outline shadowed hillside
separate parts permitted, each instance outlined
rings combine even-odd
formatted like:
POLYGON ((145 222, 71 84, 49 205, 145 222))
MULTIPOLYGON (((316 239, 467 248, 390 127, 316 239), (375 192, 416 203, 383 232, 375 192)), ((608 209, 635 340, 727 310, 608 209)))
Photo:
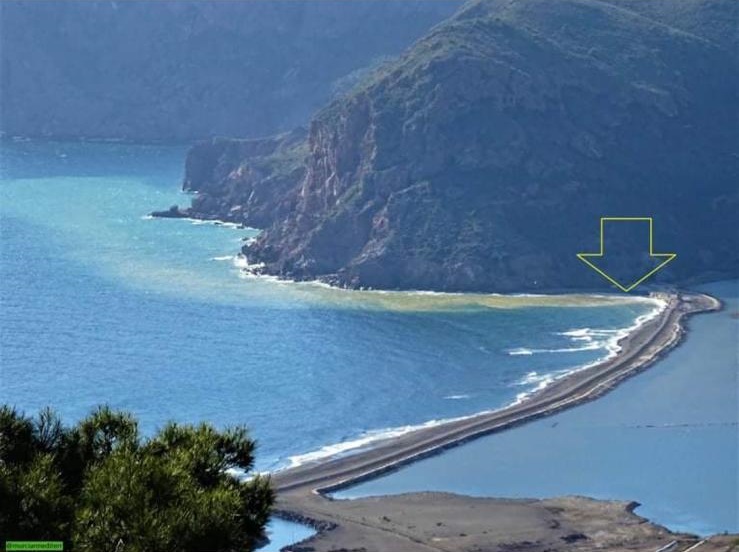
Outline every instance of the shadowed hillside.
MULTIPOLYGON (((225 141, 199 145, 190 152, 186 188, 201 191, 189 214, 233 220, 266 229, 258 241, 244 249, 250 263, 262 263, 263 272, 299 279, 318 278, 341 285, 392 288, 507 291, 605 287, 605 283, 576 258, 576 252, 597 250, 600 216, 654 216, 656 251, 677 252, 679 258, 659 275, 666 281, 683 282, 734 275, 739 271, 738 242, 734 216, 739 206, 736 37, 725 22, 737 20, 737 4, 728 0, 680 2, 680 10, 664 0, 482 0, 467 4, 455 17, 433 29, 394 63, 384 66, 315 116, 304 140, 299 133, 262 143, 225 141)), ((610 264, 623 272, 636 271, 648 260, 646 237, 642 256, 625 253, 615 241, 610 264)))
POLYGON ((458 7, 461 0, 332 0, 164 1, 13 0, 0 2, 0 46, 2 110, 0 128, 5 134, 37 137, 126 139, 133 141, 202 139, 215 135, 264 136, 302 123, 334 94, 356 82, 366 66, 380 64, 389 56, 393 56, 458 7))

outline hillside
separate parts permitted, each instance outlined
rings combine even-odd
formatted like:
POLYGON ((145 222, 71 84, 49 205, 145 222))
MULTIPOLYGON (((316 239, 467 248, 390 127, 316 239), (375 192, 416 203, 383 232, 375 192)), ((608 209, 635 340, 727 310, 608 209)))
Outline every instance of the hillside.
MULTIPOLYGON (((656 251, 678 252, 678 259, 658 275, 664 281, 682 283, 739 274, 739 239, 734 218, 739 205, 736 36, 726 22, 737 21, 737 4, 729 0, 692 0, 678 3, 661 0, 482 0, 471 2, 447 22, 434 28, 395 62, 384 66, 314 116, 304 139, 298 133, 262 142, 222 141, 198 145, 189 153, 186 189, 200 191, 188 215, 224 218, 265 229, 258 240, 243 251, 264 272, 294 279, 320 279, 340 285, 448 290, 525 291, 605 287, 605 282, 576 259, 576 252, 597 250, 600 216, 654 216, 656 251)), ((635 255, 627 238, 612 243, 611 267, 627 272, 646 259, 647 235, 635 255)))
POLYGON ((0 132, 13 136, 67 138, 124 139, 132 141, 191 141, 218 135, 263 136, 305 123, 315 110, 358 79, 366 66, 380 63, 399 52, 462 4, 460 0, 303 0, 251 0, 244 2, 182 0, 174 1, 127 0, 115 2, 99 0, 67 0, 44 2, 10 0, 0 2, 0 132))

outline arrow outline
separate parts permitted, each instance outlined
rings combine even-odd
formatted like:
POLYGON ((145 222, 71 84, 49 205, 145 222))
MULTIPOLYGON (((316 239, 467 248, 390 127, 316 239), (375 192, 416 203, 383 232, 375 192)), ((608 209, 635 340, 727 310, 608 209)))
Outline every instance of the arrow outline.
POLYGON ((655 253, 653 247, 653 217, 600 217, 600 249, 599 253, 577 253, 578 258, 597 272, 607 280, 624 292, 628 293, 639 285, 667 264, 677 257, 677 253, 655 253), (624 286, 587 259, 591 257, 596 258, 601 258, 605 255, 604 238, 605 221, 635 221, 648 222, 649 228, 649 254, 650 258, 658 257, 665 258, 665 260, 628 287, 624 286))

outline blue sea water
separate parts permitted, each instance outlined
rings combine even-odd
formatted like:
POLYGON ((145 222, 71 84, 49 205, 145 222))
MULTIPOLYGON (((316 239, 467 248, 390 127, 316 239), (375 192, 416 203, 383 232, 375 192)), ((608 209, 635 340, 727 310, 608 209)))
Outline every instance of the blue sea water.
POLYGON ((179 189, 185 148, 74 143, 3 143, 0 188, 0 400, 30 412, 51 404, 68 422, 81 418, 100 402, 135 412, 147 434, 168 420, 248 425, 259 442, 257 469, 267 470, 357 446, 386 431, 500 407, 540 384, 547 374, 591 362, 605 354, 598 346, 613 339, 613 332, 586 339, 560 334, 576 328, 625 328, 654 307, 642 302, 595 306, 488 308, 476 304, 447 306, 445 295, 360 293, 243 277, 233 259, 243 239, 256 235, 252 230, 145 217, 149 211, 189 200, 179 189), (528 354, 531 350, 558 351, 528 354))
MULTIPOLYGON (((569 303, 565 306, 516 306, 496 298, 400 293, 361 293, 244 277, 234 257, 243 241, 257 232, 183 220, 147 219, 147 212, 189 200, 179 189, 185 148, 104 144, 4 143, 0 151, 0 400, 31 413, 49 404, 71 422, 103 402, 135 412, 147 434, 168 420, 248 425, 259 442, 257 469, 269 470, 355 448, 391 431, 506 405, 559 373, 597 360, 623 329, 654 308, 645 302, 569 303)), ((514 431, 485 439, 348 491, 346 495, 436 488, 469 493, 518 496, 575 493, 642 500, 642 513, 676 527, 699 531, 736 530, 736 371, 729 342, 736 332, 724 313, 695 319, 691 341, 658 366, 601 401, 514 431)), ((311 530, 275 520, 276 539, 305 538, 311 530)))
POLYGON ((724 531, 739 532, 739 403, 737 399, 739 360, 739 281, 710 284, 700 288, 724 300, 725 310, 690 319, 688 337, 681 346, 644 373, 628 381, 602 399, 501 434, 489 436, 336 494, 340 498, 429 490, 447 491, 480 496, 543 497, 575 494, 608 499, 636 500, 643 504, 636 512, 673 529, 705 535, 724 531))

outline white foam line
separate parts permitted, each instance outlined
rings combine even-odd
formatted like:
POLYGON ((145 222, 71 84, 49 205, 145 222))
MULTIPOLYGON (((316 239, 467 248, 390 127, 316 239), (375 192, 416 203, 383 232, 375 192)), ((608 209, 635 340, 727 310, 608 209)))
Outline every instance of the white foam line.
POLYGON ((421 429, 433 427, 452 421, 467 419, 475 415, 448 419, 432 420, 421 424, 366 431, 357 438, 330 445, 323 446, 319 449, 306 453, 292 456, 288 458, 288 465, 279 468, 275 471, 287 469, 329 458, 336 458, 363 451, 376 442, 400 436, 421 429))
POLYGON ((468 415, 429 421, 420 424, 366 431, 357 438, 325 446, 310 452, 289 457, 287 465, 277 468, 275 472, 331 458, 336 458, 364 451, 377 442, 407 434, 411 432, 452 422, 461 421, 516 406, 527 400, 534 394, 544 389, 556 381, 570 375, 596 366, 618 354, 621 349, 619 341, 659 315, 667 306, 667 300, 650 297, 646 298, 656 306, 648 313, 637 317, 631 326, 619 329, 605 329, 601 330, 585 328, 563 332, 577 337, 585 330, 610 336, 603 346, 607 351, 606 355, 590 363, 576 367, 539 375, 537 372, 531 372, 513 385, 533 385, 533 388, 518 394, 515 399, 499 408, 485 410, 468 415))
POLYGON ((589 344, 581 347, 573 347, 549 349, 537 349, 519 348, 507 350, 508 355, 513 356, 522 356, 520 355, 529 356, 535 354, 558 353, 566 353, 600 349, 603 345, 598 342, 592 341, 589 344))
POLYGON ((589 363, 575 367, 539 376, 534 372, 530 373, 516 384, 525 385, 527 378, 536 378, 531 383, 538 382, 535 388, 518 395, 515 401, 505 407, 517 405, 531 397, 535 393, 545 388, 555 381, 575 373, 592 368, 615 357, 621 350, 620 341, 662 313, 668 304, 666 300, 650 297, 649 299, 655 306, 649 313, 637 317, 631 326, 619 329, 593 329, 587 328, 572 330, 562 333, 575 337, 581 337, 586 330, 592 335, 610 336, 605 342, 601 342, 603 348, 607 351, 605 355, 589 363))
POLYGON ((194 225, 211 225, 224 227, 234 229, 244 230, 245 229, 250 229, 239 223, 230 222, 214 219, 206 219, 184 218, 184 217, 180 219, 188 221, 194 225))
MULTIPOLYGON (((298 280, 261 273, 265 263, 258 263, 250 264, 241 252, 238 256, 244 259, 238 266, 243 269, 242 277, 249 279, 261 279, 265 281, 294 285, 299 285, 320 287, 337 291, 343 291, 351 293, 356 291, 369 292, 376 295, 433 296, 445 297, 454 296, 478 296, 508 298, 552 298, 553 294, 517 293, 478 293, 423 290, 390 290, 367 288, 362 287, 358 288, 340 287, 317 279, 309 280, 298 280)), ((661 303, 666 305, 665 300, 643 296, 630 296, 626 298, 612 294, 594 293, 584 293, 589 297, 597 299, 611 300, 615 298, 632 303, 661 303)), ((257 239, 253 237, 247 239, 245 243, 249 245, 257 239)), ((242 229, 259 230, 248 227, 242 229)))
POLYGON ((199 226, 202 225, 211 225, 240 230, 245 230, 257 232, 261 230, 238 223, 216 219, 204 219, 189 217, 155 217, 150 214, 143 216, 140 219, 147 220, 175 220, 186 221, 193 225, 199 226))
POLYGON ((233 261, 234 266, 240 269, 245 270, 249 269, 254 267, 254 265, 249 265, 249 264, 246 258, 243 254, 239 254, 231 257, 233 261))

